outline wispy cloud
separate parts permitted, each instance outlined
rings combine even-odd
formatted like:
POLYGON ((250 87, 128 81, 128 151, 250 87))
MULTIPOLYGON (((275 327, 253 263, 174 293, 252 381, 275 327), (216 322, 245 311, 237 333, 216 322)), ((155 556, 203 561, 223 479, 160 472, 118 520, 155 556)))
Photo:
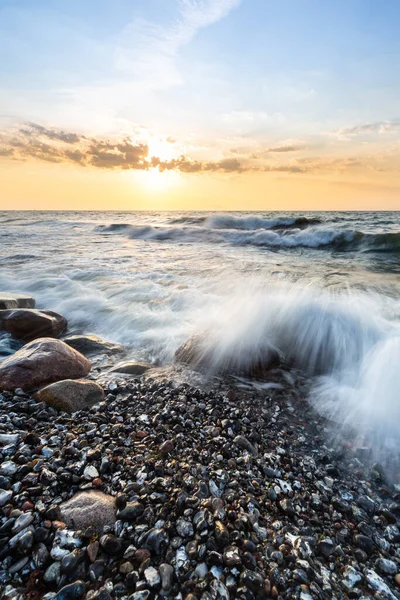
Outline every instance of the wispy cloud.
POLYGON ((196 35, 200 30, 216 23, 225 17, 240 4, 241 0, 178 0, 179 14, 175 20, 166 25, 139 18, 134 19, 123 31, 115 53, 117 68, 127 72, 139 80, 142 85, 156 89, 180 84, 182 80, 177 64, 177 59, 181 51, 196 35))
POLYGON ((394 120, 392 121, 382 121, 359 124, 342 128, 331 134, 339 139, 349 139, 360 136, 377 134, 378 135, 394 133, 400 131, 400 120, 394 120))

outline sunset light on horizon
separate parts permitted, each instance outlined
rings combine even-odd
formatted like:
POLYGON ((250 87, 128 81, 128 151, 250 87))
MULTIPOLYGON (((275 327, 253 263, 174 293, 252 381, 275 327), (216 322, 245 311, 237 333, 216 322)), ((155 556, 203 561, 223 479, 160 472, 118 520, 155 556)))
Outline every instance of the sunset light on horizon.
POLYGON ((400 177, 399 53, 400 45, 397 28, 400 8, 395 2, 365 0, 322 2, 315 0, 204 0, 76 1, 0 1, 0 52, 6 59, 0 63, 0 166, 2 185, 1 209, 232 210, 393 210, 399 207, 400 177))

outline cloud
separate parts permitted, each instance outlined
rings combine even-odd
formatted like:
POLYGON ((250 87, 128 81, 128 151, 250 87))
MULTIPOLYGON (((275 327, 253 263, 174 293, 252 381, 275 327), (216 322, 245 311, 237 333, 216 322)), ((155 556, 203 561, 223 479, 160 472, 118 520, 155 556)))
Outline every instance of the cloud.
POLYGON ((394 133, 400 131, 400 123, 399 119, 394 121, 384 121, 360 124, 342 128, 330 135, 332 135, 341 139, 349 139, 353 137, 361 136, 365 135, 378 134, 378 135, 394 133))
POLYGON ((145 87, 156 89, 173 86, 182 83, 181 77, 176 61, 183 47, 190 43, 200 30, 216 23, 225 17, 240 4, 241 0, 178 0, 179 14, 175 20, 166 25, 140 18, 135 18, 123 31, 118 45, 115 54, 117 68, 130 74, 145 87))
POLYGON ((61 141, 70 144, 74 144, 85 138, 75 133, 68 133, 60 130, 52 129, 45 128, 45 127, 35 123, 28 123, 27 128, 19 130, 23 135, 30 136, 34 136, 38 134, 49 139, 61 141))
POLYGON ((16 135, 8 136, 4 134, 1 138, 0 156, 5 157, 12 156, 21 160, 32 159, 55 163, 71 163, 81 166, 105 169, 136 170, 148 170, 156 167, 161 171, 174 170, 184 173, 214 172, 231 173, 238 173, 255 169, 250 165, 246 165, 236 158, 226 158, 216 161, 199 161, 183 155, 170 160, 163 160, 156 156, 150 156, 148 144, 126 137, 119 140, 100 139, 67 132, 53 128, 49 128, 36 124, 29 124, 19 128, 16 135))
POLYGON ((285 153, 296 152, 302 150, 304 150, 304 146, 298 145, 287 145, 285 146, 281 146, 273 147, 266 149, 267 154, 268 153, 285 153))
POLYGON ((163 159, 155 154, 151 154, 148 144, 127 136, 116 140, 82 136, 77 133, 45 127, 35 123, 16 128, 16 133, 0 133, 0 158, 18 160, 28 160, 33 159, 51 163, 62 163, 107 170, 135 170, 140 171, 154 169, 161 171, 174 171, 186 174, 207 173, 236 174, 252 172, 297 174, 341 173, 363 169, 371 171, 398 170, 395 164, 398 152, 386 157, 381 156, 313 157, 299 157, 287 162, 279 161, 288 154, 304 148, 300 145, 289 144, 268 148, 260 155, 255 156, 249 152, 242 155, 222 158, 218 160, 194 159, 185 153, 170 159, 163 159), (274 153, 278 155, 275 160, 271 160, 274 153))

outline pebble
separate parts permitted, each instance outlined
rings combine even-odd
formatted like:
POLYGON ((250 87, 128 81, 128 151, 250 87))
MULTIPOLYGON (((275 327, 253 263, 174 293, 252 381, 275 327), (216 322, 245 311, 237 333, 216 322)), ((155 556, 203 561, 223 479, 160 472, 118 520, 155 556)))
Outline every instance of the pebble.
POLYGON ((147 567, 149 568, 145 569, 144 574, 146 580, 149 585, 154 588, 159 586, 160 582, 161 581, 159 572, 153 567, 147 567))
POLYGON ((181 600, 257 600, 271 596, 280 600, 301 599, 360 598, 370 595, 387 600, 400 585, 400 533, 398 528, 400 489, 367 476, 371 469, 365 457, 357 461, 351 451, 342 452, 324 436, 328 426, 301 400, 301 412, 296 412, 296 403, 302 392, 302 380, 291 374, 293 384, 285 381, 280 372, 273 376, 278 386, 262 393, 252 388, 236 388, 232 396, 220 379, 221 392, 165 380, 110 379, 93 369, 107 393, 103 402, 78 415, 49 413, 28 395, 16 397, 6 392, 0 405, 1 435, 17 436, 0 448, 0 585, 11 582, 22 599, 23 585, 36 569, 44 573, 40 590, 42 596, 91 600, 173 598, 181 600), (85 505, 89 519, 81 528, 73 520, 63 523, 59 507, 78 493, 106 494, 112 514, 95 531, 91 525, 90 502, 85 505))

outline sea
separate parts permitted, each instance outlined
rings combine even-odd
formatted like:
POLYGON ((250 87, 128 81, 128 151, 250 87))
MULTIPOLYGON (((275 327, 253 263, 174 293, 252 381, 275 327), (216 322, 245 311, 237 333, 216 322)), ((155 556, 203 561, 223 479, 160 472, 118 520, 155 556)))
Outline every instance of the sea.
MULTIPOLYGON (((209 330, 219 360, 234 355, 238 364, 262 353, 263 348, 272 346, 311 381, 309 399, 325 416, 356 428, 371 431, 380 444, 390 442, 396 447, 400 433, 400 212, 22 212, 0 211, 0 291, 27 292, 35 296, 38 308, 51 309, 68 317, 70 333, 90 333, 127 346, 130 357, 162 365, 172 364, 176 348, 190 336, 209 330)), ((11 340, 4 334, 0 340, 0 353, 4 356, 16 350, 11 340)))

